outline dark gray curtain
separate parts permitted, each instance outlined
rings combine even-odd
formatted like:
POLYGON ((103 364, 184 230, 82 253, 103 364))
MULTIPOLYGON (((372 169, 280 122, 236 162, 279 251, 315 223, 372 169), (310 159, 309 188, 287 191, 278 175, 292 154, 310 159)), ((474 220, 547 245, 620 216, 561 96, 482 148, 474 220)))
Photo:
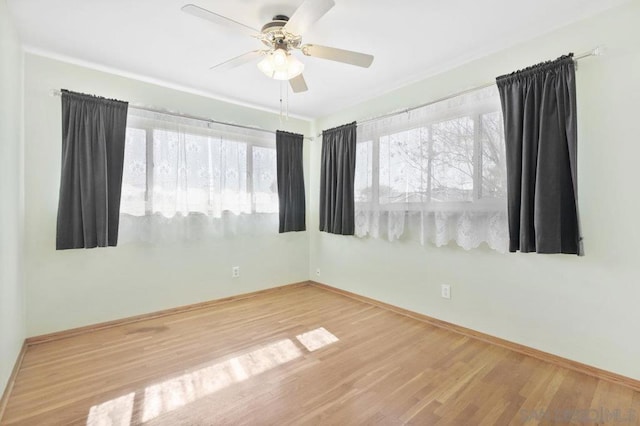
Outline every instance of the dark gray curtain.
POLYGON ((572 54, 497 78, 503 112, 506 143, 508 192, 508 216, 510 239, 509 250, 525 252, 583 254, 577 202, 577 145, 576 90, 574 61, 572 54))
POLYGON ((306 230, 305 221, 305 195, 303 165, 303 135, 280 131, 276 131, 277 179, 279 203, 279 232, 302 231, 306 230))
POLYGON ((62 90, 62 161, 60 190, 57 223, 56 249, 64 249, 103 247, 117 245, 126 124, 128 104, 121 101, 111 100, 62 90))
POLYGON ((355 227, 354 194, 354 184, 356 157, 356 122, 332 129, 323 131, 323 139, 321 163, 320 200, 320 231, 345 235, 353 235, 355 227))

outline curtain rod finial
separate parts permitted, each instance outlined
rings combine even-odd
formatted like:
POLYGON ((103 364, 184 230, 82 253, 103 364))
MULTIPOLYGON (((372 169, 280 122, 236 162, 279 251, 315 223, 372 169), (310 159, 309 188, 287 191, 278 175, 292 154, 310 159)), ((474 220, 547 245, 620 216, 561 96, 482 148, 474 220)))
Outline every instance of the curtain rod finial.
POLYGON ((592 54, 595 56, 601 56, 605 55, 606 51, 606 46, 602 45, 600 46, 598 46, 593 49, 592 54))

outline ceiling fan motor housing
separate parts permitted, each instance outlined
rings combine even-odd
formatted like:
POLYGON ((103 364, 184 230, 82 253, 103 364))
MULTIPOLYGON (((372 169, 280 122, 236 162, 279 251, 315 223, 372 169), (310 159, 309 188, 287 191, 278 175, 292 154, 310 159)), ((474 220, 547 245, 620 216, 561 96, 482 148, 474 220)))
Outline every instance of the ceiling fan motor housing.
POLYGON ((275 15, 270 22, 269 22, 262 27, 261 32, 264 34, 280 31, 287 23, 289 19, 286 15, 275 15))
POLYGON ((267 46, 274 50, 277 49, 282 49, 288 52, 290 48, 297 48, 301 42, 301 36, 292 34, 283 29, 289 20, 289 17, 285 15, 275 15, 272 20, 263 26, 261 30, 262 34, 261 41, 267 46))

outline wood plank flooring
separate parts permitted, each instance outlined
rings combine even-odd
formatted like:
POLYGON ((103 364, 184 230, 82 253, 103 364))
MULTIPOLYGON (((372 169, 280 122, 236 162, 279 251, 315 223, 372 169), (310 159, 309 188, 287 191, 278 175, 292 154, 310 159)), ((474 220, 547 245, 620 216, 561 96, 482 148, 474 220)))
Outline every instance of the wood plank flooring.
POLYGON ((0 425, 246 425, 357 424, 395 425, 402 424, 431 425, 640 424, 640 392, 562 368, 521 354, 460 335, 308 284, 205 308, 101 330, 28 347, 0 425))

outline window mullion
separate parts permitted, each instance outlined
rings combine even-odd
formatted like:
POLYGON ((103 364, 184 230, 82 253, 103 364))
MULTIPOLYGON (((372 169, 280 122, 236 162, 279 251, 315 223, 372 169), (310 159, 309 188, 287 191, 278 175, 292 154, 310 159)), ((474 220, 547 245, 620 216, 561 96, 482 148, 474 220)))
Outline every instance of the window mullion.
POLYGON ((432 200, 432 192, 433 156, 433 125, 429 125, 427 128, 428 132, 427 145, 427 153, 428 157, 427 162, 427 204, 431 204, 432 200))
POLYGON ((255 198, 253 192, 253 145, 247 142, 247 146, 246 171, 246 178, 247 180, 246 185, 247 197, 249 197, 250 203, 250 209, 251 213, 256 213, 255 198))
POLYGON ((207 214, 213 214, 215 206, 215 185, 214 176, 213 153, 213 140, 210 134, 207 138, 207 153, 208 157, 207 170, 208 195, 207 210, 207 214))
POLYGON ((474 169, 473 178, 473 200, 476 201, 481 199, 482 195, 482 132, 483 132, 481 116, 479 113, 474 116, 474 132, 473 155, 473 165, 474 169))
POLYGON ((380 158, 380 150, 379 135, 375 135, 375 136, 372 140, 372 204, 375 206, 379 206, 379 186, 380 172, 379 174, 380 166, 379 160, 380 158))
POLYGON ((145 200, 145 215, 149 215, 153 213, 153 204, 154 172, 154 154, 153 149, 154 133, 154 129, 150 128, 145 128, 146 148, 146 177, 145 200))

